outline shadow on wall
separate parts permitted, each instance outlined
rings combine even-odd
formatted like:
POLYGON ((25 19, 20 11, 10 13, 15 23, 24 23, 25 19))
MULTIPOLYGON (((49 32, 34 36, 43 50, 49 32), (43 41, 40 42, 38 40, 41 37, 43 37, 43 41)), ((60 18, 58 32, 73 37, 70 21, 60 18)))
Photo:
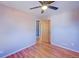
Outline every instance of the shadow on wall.
POLYGON ((22 13, 21 11, 7 7, 3 5, 0 5, 0 57, 4 57, 9 54, 14 53, 20 50, 21 49, 29 47, 35 44, 36 42, 36 41, 35 37, 36 39, 35 35, 36 37, 35 29, 36 31, 35 26, 35 21, 31 15, 30 14, 22 13))

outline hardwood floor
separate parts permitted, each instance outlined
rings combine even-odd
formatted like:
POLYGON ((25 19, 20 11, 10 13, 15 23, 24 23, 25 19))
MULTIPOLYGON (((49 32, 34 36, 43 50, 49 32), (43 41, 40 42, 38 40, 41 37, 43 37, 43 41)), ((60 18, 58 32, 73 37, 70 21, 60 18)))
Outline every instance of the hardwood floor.
POLYGON ((79 57, 79 53, 73 52, 59 47, 49 44, 44 42, 45 43, 38 43, 35 45, 31 47, 25 49, 12 55, 6 57, 9 58, 37 58, 35 57, 40 58, 52 58, 50 57, 55 58, 57 58, 60 57, 58 58, 62 57, 60 58, 64 57, 68 58, 66 57, 73 58, 78 58, 79 57))

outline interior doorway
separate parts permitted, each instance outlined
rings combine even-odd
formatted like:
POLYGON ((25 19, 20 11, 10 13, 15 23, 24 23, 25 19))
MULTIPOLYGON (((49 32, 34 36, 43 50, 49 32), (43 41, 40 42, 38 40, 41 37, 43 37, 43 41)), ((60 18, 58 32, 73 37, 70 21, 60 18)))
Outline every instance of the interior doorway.
POLYGON ((37 42, 44 43, 42 42, 50 43, 50 20, 39 20, 39 22, 38 20, 36 24, 38 25, 36 26, 37 32, 37 38, 40 38, 36 40, 39 41, 37 42))

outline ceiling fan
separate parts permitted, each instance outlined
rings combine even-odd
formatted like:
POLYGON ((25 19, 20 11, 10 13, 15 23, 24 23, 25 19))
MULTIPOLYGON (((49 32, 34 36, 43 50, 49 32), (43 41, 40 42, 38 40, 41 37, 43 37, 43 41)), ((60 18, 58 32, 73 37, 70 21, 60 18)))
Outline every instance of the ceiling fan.
POLYGON ((55 10, 57 10, 59 8, 57 7, 49 5, 54 2, 56 1, 38 1, 41 5, 42 6, 37 6, 29 9, 33 10, 31 9, 41 8, 42 9, 41 13, 45 13, 43 12, 48 8, 55 10))

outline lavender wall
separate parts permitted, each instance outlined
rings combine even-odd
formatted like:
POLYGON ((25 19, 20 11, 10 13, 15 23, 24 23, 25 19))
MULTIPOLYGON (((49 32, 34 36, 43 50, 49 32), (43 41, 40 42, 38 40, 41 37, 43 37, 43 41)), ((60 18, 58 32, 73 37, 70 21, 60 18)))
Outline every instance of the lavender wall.
POLYGON ((0 4, 0 57, 3 57, 15 52, 20 50, 20 49, 29 47, 35 44, 36 42, 36 36, 35 29, 36 31, 35 26, 35 21, 31 15, 27 13, 24 13, 18 10, 4 6, 0 4))
POLYGON ((79 28, 78 30, 79 26, 79 9, 72 9, 74 10, 66 11, 65 11, 61 13, 55 15, 51 17, 51 44, 54 44, 61 47, 74 51, 79 52, 79 34, 78 36, 79 32, 79 28))

